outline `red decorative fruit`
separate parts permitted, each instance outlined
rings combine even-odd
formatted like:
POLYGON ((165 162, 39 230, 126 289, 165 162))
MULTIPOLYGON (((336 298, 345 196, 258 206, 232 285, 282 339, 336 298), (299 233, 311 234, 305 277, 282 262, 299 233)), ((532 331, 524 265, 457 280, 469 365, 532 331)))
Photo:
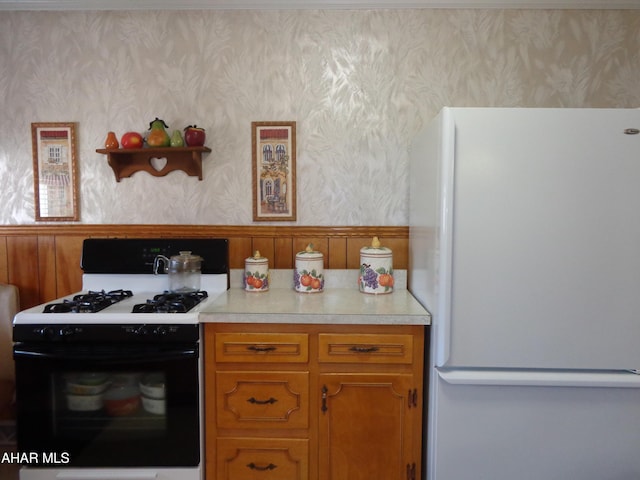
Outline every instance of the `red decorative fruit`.
POLYGON ((205 142, 205 136, 206 138, 205 130, 194 125, 193 126, 189 125, 184 130, 185 134, 184 136, 187 146, 203 146, 205 142))
POLYGON ((139 133, 135 132, 127 132, 122 136, 121 140, 121 144, 122 148, 128 149, 143 148, 143 137, 139 133))

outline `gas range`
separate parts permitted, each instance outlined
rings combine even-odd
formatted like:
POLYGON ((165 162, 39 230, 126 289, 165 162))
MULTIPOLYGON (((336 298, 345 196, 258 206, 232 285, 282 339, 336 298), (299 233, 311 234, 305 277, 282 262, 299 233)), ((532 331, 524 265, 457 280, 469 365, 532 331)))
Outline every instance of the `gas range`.
POLYGON ((34 340, 39 333, 44 339, 70 338, 69 332, 76 331, 64 327, 83 325, 86 332, 91 325, 100 326, 100 332, 107 332, 107 326, 136 325, 194 325, 198 323, 198 315, 208 302, 228 289, 229 284, 228 263, 228 240, 222 239, 86 239, 83 245, 82 267, 85 271, 82 278, 82 291, 71 294, 19 312, 14 319, 14 341, 34 340), (186 249, 192 250, 204 258, 200 280, 200 291, 181 293, 170 292, 168 274, 152 274, 154 258, 158 255, 170 255, 186 249))
POLYGON ((227 275, 203 275, 201 282, 201 290, 192 294, 174 294, 167 291, 167 275, 105 275, 83 275, 83 290, 55 300, 19 312, 14 319, 14 325, 40 323, 102 324, 111 323, 146 323, 150 321, 158 323, 197 323, 199 313, 209 300, 224 292, 227 288, 227 275), (79 303, 76 297, 85 297, 90 294, 107 296, 112 292, 119 292, 114 295, 123 297, 119 300, 98 311, 92 311, 93 307, 89 306, 83 309, 81 305, 73 312, 73 306, 79 303), (154 302, 160 304, 163 296, 167 301, 174 300, 174 307, 164 311, 153 311, 143 309, 147 305, 152 306, 154 302), (178 305, 182 299, 183 304, 191 296, 200 297, 199 302, 184 311, 178 305))
POLYGON ((202 353, 198 315, 210 300, 229 288, 228 243, 227 239, 86 239, 82 246, 82 291, 21 311, 15 316, 13 330, 16 377, 18 450, 38 455, 38 461, 21 467, 20 480, 54 480, 62 478, 160 478, 170 480, 202 480, 202 472, 201 375, 202 353), (176 294, 170 291, 169 274, 153 274, 154 260, 159 254, 168 257, 188 250, 202 258, 201 269, 196 269, 199 290, 176 294), (65 456, 68 462, 61 465, 47 460, 54 453, 65 456))

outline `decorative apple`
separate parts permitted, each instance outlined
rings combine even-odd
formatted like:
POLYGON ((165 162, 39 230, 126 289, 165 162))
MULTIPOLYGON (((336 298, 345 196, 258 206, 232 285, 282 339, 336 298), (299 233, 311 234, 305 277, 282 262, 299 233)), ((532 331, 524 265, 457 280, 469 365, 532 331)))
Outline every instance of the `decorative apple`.
POLYGON ((185 141, 188 146, 203 146, 205 141, 206 134, 204 129, 200 128, 195 125, 191 126, 192 125, 185 127, 185 141))
POLYGON ((121 144, 122 148, 127 149, 143 148, 143 137, 139 133, 135 132, 126 132, 121 138, 121 144))

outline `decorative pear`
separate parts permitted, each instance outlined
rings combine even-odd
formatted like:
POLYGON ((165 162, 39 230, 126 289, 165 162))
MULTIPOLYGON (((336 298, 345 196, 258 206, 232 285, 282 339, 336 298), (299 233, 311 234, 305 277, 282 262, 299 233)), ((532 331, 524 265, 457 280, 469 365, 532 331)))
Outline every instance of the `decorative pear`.
POLYGON ((104 145, 106 149, 118 149, 119 147, 119 143, 115 134, 113 131, 109 131, 104 145))
POLYGON ((171 142, 170 138, 165 129, 169 126, 163 121, 157 117, 154 121, 150 122, 150 132, 147 138, 147 143, 149 147, 165 147, 169 146, 171 142))
POLYGON ((174 130, 171 137, 170 142, 171 147, 183 147, 184 145, 184 141, 183 139, 180 131, 176 129, 177 130, 174 130))

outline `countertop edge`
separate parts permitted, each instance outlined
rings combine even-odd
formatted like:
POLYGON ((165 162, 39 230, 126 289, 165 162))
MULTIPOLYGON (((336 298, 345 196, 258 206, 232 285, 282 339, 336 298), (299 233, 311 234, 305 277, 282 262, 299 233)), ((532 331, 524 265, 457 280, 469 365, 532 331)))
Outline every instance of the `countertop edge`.
POLYGON ((408 315, 393 315, 395 316, 383 315, 378 316, 370 315, 357 315, 339 314, 335 315, 319 314, 309 314, 305 315, 297 314, 274 314, 270 315, 246 314, 237 314, 233 313, 227 314, 202 313, 198 316, 200 324, 215 323, 239 323, 288 324, 323 325, 321 324, 336 325, 403 325, 430 326, 430 316, 408 315))
POLYGON ((260 293, 247 292, 239 288, 231 288, 211 301, 199 314, 199 323, 255 323, 278 324, 385 325, 418 325, 430 326, 431 316, 407 289, 397 290, 392 293, 376 295, 364 294, 356 290, 339 288, 327 289, 323 292, 310 294, 296 292, 292 289, 276 288, 260 293), (362 302, 362 308, 357 304, 358 300, 362 302))

